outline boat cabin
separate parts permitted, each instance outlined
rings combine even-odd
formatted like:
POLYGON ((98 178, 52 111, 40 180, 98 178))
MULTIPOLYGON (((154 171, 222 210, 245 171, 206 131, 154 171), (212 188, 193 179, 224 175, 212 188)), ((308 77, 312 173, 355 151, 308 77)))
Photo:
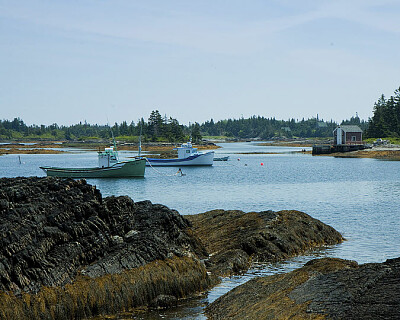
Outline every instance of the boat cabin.
POLYGON ((191 142, 188 142, 183 144, 179 147, 173 149, 178 151, 178 158, 181 159, 187 158, 196 154, 198 154, 197 149, 198 148, 193 148, 193 147, 191 142))
POLYGON ((358 145, 363 144, 362 139, 362 129, 356 125, 340 125, 333 131, 334 137, 334 145, 358 145))
POLYGON ((116 150, 114 150, 114 147, 110 146, 112 147, 107 148, 106 147, 104 151, 99 151, 98 154, 98 162, 99 168, 102 168, 109 167, 117 163, 118 161, 118 154, 116 150))

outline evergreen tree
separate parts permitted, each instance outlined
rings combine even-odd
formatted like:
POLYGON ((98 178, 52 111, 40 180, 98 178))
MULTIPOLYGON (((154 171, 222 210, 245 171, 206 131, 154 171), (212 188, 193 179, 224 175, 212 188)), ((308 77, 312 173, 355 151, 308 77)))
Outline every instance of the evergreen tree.
POLYGON ((195 143, 200 143, 202 140, 202 136, 200 132, 200 126, 197 122, 193 125, 191 133, 192 141, 195 143))
POLYGON ((377 138, 392 137, 400 137, 400 88, 395 90, 394 95, 387 100, 383 94, 374 105, 373 113, 373 117, 369 119, 369 126, 365 136, 370 137, 377 138))
POLYGON ((153 141, 156 141, 159 136, 162 136, 163 132, 163 130, 164 122, 162 117, 158 110, 154 110, 156 111, 152 111, 148 120, 149 128, 149 133, 151 136, 153 141))

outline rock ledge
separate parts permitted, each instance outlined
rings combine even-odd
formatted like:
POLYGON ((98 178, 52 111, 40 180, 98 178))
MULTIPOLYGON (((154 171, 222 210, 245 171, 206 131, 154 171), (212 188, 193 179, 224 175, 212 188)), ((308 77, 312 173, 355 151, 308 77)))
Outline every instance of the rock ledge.
POLYGON ((27 178, 0 179, 0 319, 34 319, 38 318, 59 319, 87 318, 93 315, 118 312, 122 308, 130 308, 149 303, 159 295, 167 295, 181 298, 207 289, 212 283, 200 258, 205 257, 206 252, 197 239, 190 234, 190 223, 175 211, 161 205, 153 204, 149 201, 135 202, 128 197, 102 197, 98 189, 82 180, 31 177, 27 178))
POLYGON ((207 307, 206 312, 210 319, 347 319, 400 319, 400 258, 388 260, 383 263, 374 263, 359 265, 353 261, 330 258, 309 261, 304 267, 285 274, 256 278, 232 290, 207 307))
POLYGON ((290 211, 286 210, 277 212, 272 211, 254 212, 246 213, 242 211, 230 210, 214 210, 204 213, 185 217, 191 221, 193 225, 194 234, 199 238, 210 254, 210 258, 207 262, 207 266, 213 273, 221 275, 231 275, 246 271, 250 265, 251 261, 270 262, 281 261, 316 247, 338 244, 344 240, 340 233, 333 228, 302 212, 294 210, 290 211))

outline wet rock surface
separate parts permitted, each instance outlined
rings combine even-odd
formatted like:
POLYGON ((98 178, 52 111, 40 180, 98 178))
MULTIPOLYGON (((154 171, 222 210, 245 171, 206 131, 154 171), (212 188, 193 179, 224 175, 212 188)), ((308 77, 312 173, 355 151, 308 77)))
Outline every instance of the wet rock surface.
POLYGON ((190 222, 176 212, 162 205, 153 204, 149 201, 135 202, 127 196, 103 198, 98 189, 82 180, 31 177, 25 178, 0 179, 0 319, 22 319, 45 318, 72 319, 89 317, 98 314, 114 312, 118 310, 148 304, 159 295, 157 305, 173 304, 173 300, 207 289, 212 283, 200 259, 207 256, 206 250, 190 232, 190 222))
POLYGON ((87 184, 85 180, 64 180, 52 178, 17 178, 13 179, 0 179, 0 291, 37 292, 41 286, 64 285, 71 282, 80 270, 82 274, 94 277, 121 272, 123 270, 137 267, 158 259, 164 259, 174 256, 183 256, 192 253, 201 257, 205 252, 196 240, 185 231, 189 226, 189 222, 176 212, 162 205, 153 204, 149 201, 135 202, 128 197, 109 197, 103 199, 98 189, 87 184))
POLYGON ((194 293, 206 290, 217 282, 216 275, 228 275, 245 271, 252 261, 278 261, 301 253, 316 246, 336 244, 343 240, 342 236, 332 228, 302 212, 294 211, 279 211, 249 212, 216 210, 193 216, 183 216, 165 206, 145 201, 135 202, 127 196, 103 198, 98 189, 81 180, 30 177, 32 178, 0 178, 0 319, 81 319, 104 314, 116 314, 120 311, 146 305, 155 308, 164 308, 176 305, 177 301, 194 293))
POLYGON ((306 310, 308 313, 327 314, 330 318, 339 319, 400 319, 400 258, 395 259, 390 259, 383 263, 375 263, 365 264, 353 269, 341 270, 334 272, 317 276, 312 278, 292 291, 289 297, 297 303, 304 303, 311 300, 306 310))
POLYGON ((218 299, 208 307, 206 312, 210 319, 342 319, 400 319, 400 258, 388 260, 383 263, 374 263, 359 265, 353 261, 330 258, 325 258, 310 261, 303 267, 287 274, 256 278, 236 288, 218 299))
POLYGON ((210 258, 207 262, 207 266, 213 273, 221 275, 229 275, 239 273, 248 269, 251 261, 273 262, 283 260, 302 253, 309 249, 320 246, 337 244, 344 240, 340 233, 333 228, 302 212, 293 210, 276 212, 272 211, 254 212, 246 213, 242 211, 230 210, 215 210, 204 213, 185 217, 192 222, 195 235, 199 238, 210 254, 210 258))

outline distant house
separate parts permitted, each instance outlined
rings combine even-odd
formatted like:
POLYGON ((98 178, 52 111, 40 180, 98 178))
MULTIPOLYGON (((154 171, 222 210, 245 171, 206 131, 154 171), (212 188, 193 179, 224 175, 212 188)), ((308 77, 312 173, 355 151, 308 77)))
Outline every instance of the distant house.
POLYGON ((356 125, 340 125, 333 131, 334 137, 334 145, 353 145, 362 144, 362 129, 356 125))

